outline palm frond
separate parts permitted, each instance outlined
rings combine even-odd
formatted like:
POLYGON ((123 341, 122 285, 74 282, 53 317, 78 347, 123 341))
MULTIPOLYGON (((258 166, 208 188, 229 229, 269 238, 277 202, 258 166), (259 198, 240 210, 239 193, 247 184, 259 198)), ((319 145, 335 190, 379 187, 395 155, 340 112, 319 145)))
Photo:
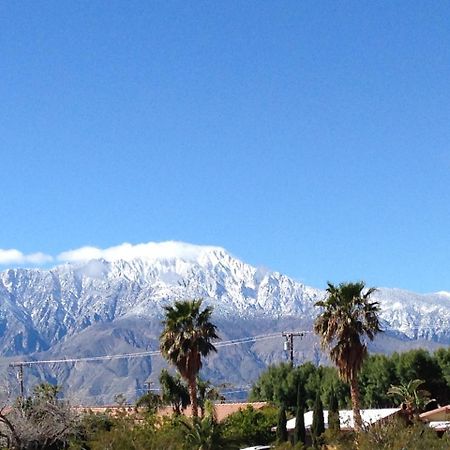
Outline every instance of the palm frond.
POLYGON ((314 304, 322 310, 317 317, 314 323, 314 331, 319 335, 322 347, 329 350, 330 357, 337 367, 341 376, 347 381, 357 374, 367 353, 367 347, 364 341, 364 337, 373 340, 376 334, 381 331, 378 315, 380 308, 378 302, 370 301, 370 296, 375 292, 375 288, 366 289, 363 282, 351 283, 342 283, 336 286, 328 281, 326 292, 328 296, 323 300, 319 301, 314 304))

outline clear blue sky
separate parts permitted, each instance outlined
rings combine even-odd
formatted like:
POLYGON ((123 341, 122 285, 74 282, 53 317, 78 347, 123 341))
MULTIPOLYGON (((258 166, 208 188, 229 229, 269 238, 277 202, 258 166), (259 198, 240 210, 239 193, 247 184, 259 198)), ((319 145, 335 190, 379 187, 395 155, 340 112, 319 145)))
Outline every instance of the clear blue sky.
POLYGON ((420 292, 450 290, 450 2, 291 1, 54 1, 0 2, 0 161, 1 219, 0 248, 53 254, 87 245, 106 247, 122 243, 173 240, 222 246, 245 261, 284 272, 312 286, 324 288, 326 281, 365 280, 369 285, 407 288, 420 292))

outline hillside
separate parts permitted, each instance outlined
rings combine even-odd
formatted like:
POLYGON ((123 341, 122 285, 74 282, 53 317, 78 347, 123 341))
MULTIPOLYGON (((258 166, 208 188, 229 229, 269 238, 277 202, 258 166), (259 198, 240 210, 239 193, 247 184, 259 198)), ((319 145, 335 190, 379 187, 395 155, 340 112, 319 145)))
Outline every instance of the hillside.
MULTIPOLYGON (((6 382, 16 388, 13 370, 7 368, 8 361, 17 360, 66 358, 137 352, 145 350, 157 350, 163 307, 177 299, 201 297, 214 308, 214 320, 224 341, 247 336, 262 336, 285 330, 309 330, 316 313, 314 303, 324 295, 323 291, 302 284, 282 274, 254 267, 235 258, 221 248, 182 244, 183 252, 150 254, 146 256, 107 260, 99 259, 60 265, 50 269, 10 269, 0 273, 0 345, 6 382)), ((130 400, 143 392, 145 380, 149 379, 155 382, 164 363, 158 355, 144 358, 121 359, 104 362, 84 362, 36 366, 26 370, 26 385, 31 386, 39 377, 63 385, 66 395, 84 403, 109 403, 115 395, 123 391, 130 400)), ((387 352, 421 346, 433 348, 450 342, 450 295, 445 292, 423 295, 396 289, 379 289, 374 296, 382 305, 382 320, 386 333, 373 343, 373 350, 387 352)), ((281 337, 223 347, 206 362, 203 375, 215 382, 227 382, 236 387, 248 386, 268 364, 286 360, 281 337)), ((323 359, 316 345, 314 336, 308 334, 295 342, 295 357, 297 362, 323 359)))

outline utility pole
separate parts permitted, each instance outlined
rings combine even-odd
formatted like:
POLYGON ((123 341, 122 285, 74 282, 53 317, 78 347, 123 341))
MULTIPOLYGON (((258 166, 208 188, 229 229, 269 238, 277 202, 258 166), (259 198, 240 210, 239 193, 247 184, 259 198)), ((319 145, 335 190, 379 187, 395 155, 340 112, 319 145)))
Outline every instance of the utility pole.
POLYGON ((23 402, 24 399, 24 377, 23 364, 20 364, 19 367, 18 377, 20 385, 20 395, 23 402))
POLYGON ((304 332, 282 332, 282 336, 286 339, 284 343, 284 350, 290 352, 290 362, 293 367, 294 357, 294 336, 298 337, 302 337, 304 336, 304 332))
POLYGON ((144 382, 144 386, 146 386, 146 394, 149 394, 150 393, 152 389, 151 386, 153 385, 153 381, 148 380, 144 382))
POLYGON ((24 364, 20 362, 16 363, 12 363, 11 362, 10 367, 14 368, 18 368, 17 376, 18 382, 19 380, 20 398, 20 404, 23 405, 24 401, 24 364))

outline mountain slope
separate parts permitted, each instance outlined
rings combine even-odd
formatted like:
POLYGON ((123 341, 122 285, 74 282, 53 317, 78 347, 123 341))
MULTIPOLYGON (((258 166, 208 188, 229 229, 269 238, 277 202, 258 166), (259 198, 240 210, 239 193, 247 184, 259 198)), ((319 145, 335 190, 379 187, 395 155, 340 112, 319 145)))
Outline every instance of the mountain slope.
MULTIPOLYGON (((158 348, 158 339, 164 306, 176 299, 201 298, 214 307, 214 317, 223 339, 271 333, 285 329, 309 329, 316 314, 314 303, 324 295, 323 291, 305 286, 281 274, 253 267, 235 258, 219 247, 202 247, 183 244, 183 254, 151 254, 123 259, 99 259, 60 265, 49 270, 33 269, 9 269, 0 274, 0 346, 3 357, 39 358, 74 357, 131 352, 158 348)), ((85 402, 110 402, 115 393, 126 392, 130 398, 139 395, 147 376, 156 381, 163 363, 159 357, 119 360, 102 363, 82 363, 35 367, 27 371, 28 386, 41 376, 64 385, 66 392, 85 402), (94 367, 95 376, 89 375, 94 367)), ((450 295, 443 293, 420 295, 396 289, 380 289, 374 297, 382 304, 382 320, 388 333, 384 338, 391 348, 404 348, 409 346, 450 342, 450 295)), ((228 381, 240 386, 251 382, 268 363, 284 359, 281 336, 277 339, 236 346, 225 347, 206 364, 205 375, 216 381, 228 381)), ((318 358, 312 335, 297 343, 296 360, 318 358)))

